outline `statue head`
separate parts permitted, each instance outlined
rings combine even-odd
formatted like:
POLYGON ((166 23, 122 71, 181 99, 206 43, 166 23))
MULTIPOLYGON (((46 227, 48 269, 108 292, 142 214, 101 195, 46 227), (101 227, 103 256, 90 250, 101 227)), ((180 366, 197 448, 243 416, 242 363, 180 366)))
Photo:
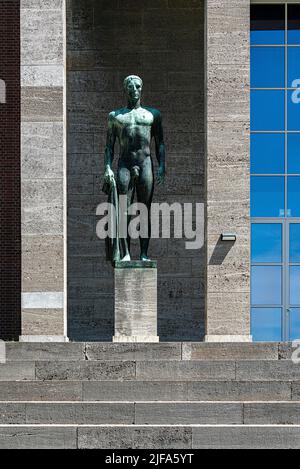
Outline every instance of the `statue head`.
POLYGON ((140 77, 133 75, 129 75, 131 76, 126 77, 124 81, 124 89, 129 101, 134 103, 138 102, 141 98, 142 93, 143 83, 142 79, 140 77))

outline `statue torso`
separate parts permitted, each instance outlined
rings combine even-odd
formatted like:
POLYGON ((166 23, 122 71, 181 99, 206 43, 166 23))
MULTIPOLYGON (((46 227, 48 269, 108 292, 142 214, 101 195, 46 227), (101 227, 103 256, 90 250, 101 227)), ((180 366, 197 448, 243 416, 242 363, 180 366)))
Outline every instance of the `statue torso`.
POLYGON ((130 110, 126 108, 113 112, 115 132, 120 144, 120 160, 127 164, 132 165, 142 163, 145 158, 150 157, 150 148, 152 133, 152 126, 154 122, 154 114, 145 108, 139 107, 141 108, 130 110))

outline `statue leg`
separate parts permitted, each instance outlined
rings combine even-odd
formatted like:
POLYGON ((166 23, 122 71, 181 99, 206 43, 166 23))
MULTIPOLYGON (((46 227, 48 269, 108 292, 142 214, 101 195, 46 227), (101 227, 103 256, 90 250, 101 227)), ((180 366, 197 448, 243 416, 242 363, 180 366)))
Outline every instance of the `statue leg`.
MULTIPOLYGON (((131 204, 134 194, 130 184, 131 175, 129 170, 125 167, 120 167, 118 171, 117 181, 118 195, 127 195, 127 208, 131 204)), ((130 260, 130 241, 128 237, 124 238, 120 238, 121 259, 125 260, 130 260)), ((130 221, 129 217, 127 217, 127 234, 128 232, 128 225, 130 221)))
POLYGON ((147 208, 148 212, 148 238, 140 238, 141 256, 141 260, 148 260, 148 252, 149 244, 151 237, 151 206, 153 198, 154 186, 153 164, 152 163, 151 158, 147 158, 141 166, 140 171, 140 175, 139 180, 136 186, 137 192, 137 199, 139 203, 143 203, 147 208))

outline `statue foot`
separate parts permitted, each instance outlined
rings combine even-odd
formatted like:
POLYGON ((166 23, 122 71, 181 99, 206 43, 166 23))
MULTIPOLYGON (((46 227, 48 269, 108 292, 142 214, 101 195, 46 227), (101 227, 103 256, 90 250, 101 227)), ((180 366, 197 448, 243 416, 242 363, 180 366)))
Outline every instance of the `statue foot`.
POLYGON ((122 262, 130 262, 131 260, 131 258, 129 254, 125 256, 121 261, 122 262))
POLYGON ((151 259, 146 255, 141 255, 140 258, 141 261, 146 262, 151 262, 151 259))

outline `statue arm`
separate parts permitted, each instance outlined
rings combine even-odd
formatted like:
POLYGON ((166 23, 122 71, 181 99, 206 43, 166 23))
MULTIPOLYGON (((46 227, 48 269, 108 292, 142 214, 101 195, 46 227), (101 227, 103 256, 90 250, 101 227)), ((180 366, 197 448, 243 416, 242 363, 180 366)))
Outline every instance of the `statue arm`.
POLYGON ((164 140, 162 120, 161 114, 158 111, 156 117, 155 115, 154 134, 156 153, 156 155, 159 166, 157 178, 157 183, 160 184, 165 181, 166 167, 166 152, 164 140))
POLYGON ((104 157, 105 173, 104 177, 105 183, 110 185, 113 181, 114 177, 114 174, 112 170, 112 166, 114 158, 114 148, 116 140, 116 136, 114 124, 114 118, 113 113, 109 115, 108 127, 107 138, 104 157))

